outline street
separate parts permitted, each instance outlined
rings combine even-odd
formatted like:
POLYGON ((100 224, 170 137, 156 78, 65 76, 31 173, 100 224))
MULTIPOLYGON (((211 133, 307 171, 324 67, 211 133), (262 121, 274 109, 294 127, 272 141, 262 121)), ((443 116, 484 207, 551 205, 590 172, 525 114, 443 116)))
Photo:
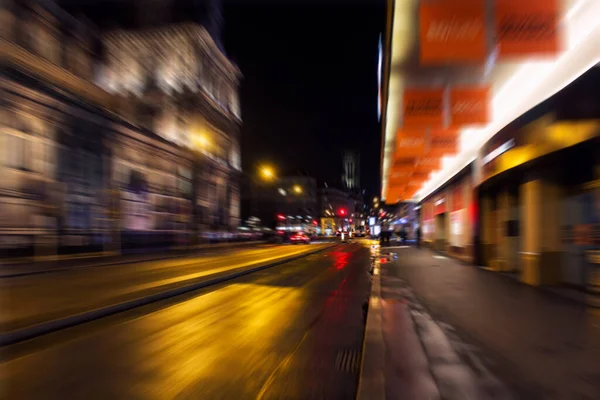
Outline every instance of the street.
POLYGON ((3 333, 9 332, 56 319, 146 296, 191 283, 229 274, 233 271, 275 262, 329 246, 332 244, 316 244, 309 246, 260 246, 224 252, 209 252, 208 254, 126 264, 114 264, 96 267, 82 267, 24 276, 8 277, 0 279, 0 291, 6 296, 8 307, 0 318, 3 333))
MULTIPOLYGON (((335 246, 308 256, 182 295, 13 345, 4 348, 2 377, 8 398, 28 399, 33 398, 125 398, 130 399, 201 398, 222 399, 245 398, 355 398, 364 323, 363 306, 369 294, 369 250, 360 243, 335 246)), ((152 275, 153 281, 182 281, 188 274, 216 273, 228 266, 235 269, 238 255, 218 260, 203 260, 201 267, 178 260, 167 273, 169 262, 145 265, 142 273, 135 268, 106 268, 23 278, 29 281, 29 288, 42 286, 54 292, 32 296, 41 300, 92 305, 91 299, 118 282, 115 292, 122 292, 130 284, 144 286, 152 275)), ((257 252, 254 262, 306 250, 297 246, 283 246, 257 252)), ((19 312, 34 309, 31 302, 19 312)), ((11 306, 21 302, 10 299, 11 306)), ((2 282, 10 288, 12 281, 2 282)))

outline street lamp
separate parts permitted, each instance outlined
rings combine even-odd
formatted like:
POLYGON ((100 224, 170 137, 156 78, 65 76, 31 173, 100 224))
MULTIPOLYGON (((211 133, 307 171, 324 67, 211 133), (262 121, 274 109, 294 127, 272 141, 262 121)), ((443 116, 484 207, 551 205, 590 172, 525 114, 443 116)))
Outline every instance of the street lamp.
POLYGON ((205 133, 198 133, 194 135, 193 134, 192 139, 193 143, 196 148, 196 149, 203 150, 207 150, 210 145, 210 141, 205 133))
POLYGON ((293 187, 293 191, 297 194, 301 194, 303 192, 302 187, 298 185, 294 185, 293 187))
POLYGON ((373 198, 373 203, 378 203, 379 199, 376 197, 373 198))
POLYGON ((269 166, 262 166, 260 169, 260 176, 265 180, 273 180, 275 176, 275 174, 273 168, 269 166))

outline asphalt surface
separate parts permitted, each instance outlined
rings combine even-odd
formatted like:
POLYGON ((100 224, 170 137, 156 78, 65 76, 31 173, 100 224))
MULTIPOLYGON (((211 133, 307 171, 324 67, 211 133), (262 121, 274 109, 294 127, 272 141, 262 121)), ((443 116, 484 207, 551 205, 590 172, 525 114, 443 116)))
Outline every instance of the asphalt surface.
MULTIPOLYGON (((364 327, 364 306, 369 294, 369 250, 361 244, 345 244, 313 255, 167 300, 4 348, 2 355, 1 385, 7 398, 24 399, 106 398, 151 399, 187 398, 196 399, 350 399, 355 397, 364 327)), ((60 275, 54 275, 55 283, 60 275)))
POLYGON ((545 293, 538 289, 521 284, 501 275, 463 264, 424 249, 406 248, 382 248, 382 252, 398 253, 397 263, 387 269, 387 274, 405 281, 424 307, 439 321, 454 328, 463 341, 477 348, 484 355, 483 359, 489 368, 509 386, 517 398, 532 399, 600 399, 600 310, 579 305, 545 293))
POLYGON ((0 316, 0 325, 3 332, 10 332, 53 320, 116 304, 188 284, 224 275, 250 267, 274 262, 331 245, 332 244, 315 244, 305 246, 282 245, 278 246, 261 246, 195 256, 135 263, 76 268, 45 274, 0 278, 0 288, 5 306, 0 316))

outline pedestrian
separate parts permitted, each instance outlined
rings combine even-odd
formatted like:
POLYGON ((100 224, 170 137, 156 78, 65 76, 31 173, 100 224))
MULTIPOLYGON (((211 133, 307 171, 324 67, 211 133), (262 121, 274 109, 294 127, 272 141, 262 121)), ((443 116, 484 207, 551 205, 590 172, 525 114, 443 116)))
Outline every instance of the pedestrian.
POLYGON ((381 231, 381 242, 382 246, 389 246, 389 236, 390 238, 389 226, 386 221, 382 224, 381 231))

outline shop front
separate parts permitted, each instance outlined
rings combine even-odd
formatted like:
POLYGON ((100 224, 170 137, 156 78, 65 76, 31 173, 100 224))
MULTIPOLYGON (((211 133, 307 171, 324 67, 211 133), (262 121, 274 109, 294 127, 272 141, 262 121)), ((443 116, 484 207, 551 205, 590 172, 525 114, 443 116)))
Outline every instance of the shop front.
POLYGON ((435 250, 466 261, 472 261, 473 257, 472 235, 474 223, 473 212, 474 207, 472 192, 472 165, 469 165, 455 177, 435 192, 421 202, 421 224, 424 244, 435 250))
POLYGON ((514 273, 525 283, 533 285, 566 285, 584 287, 589 284, 591 267, 589 253, 599 246, 594 235, 600 221, 594 190, 590 189, 598 178, 600 154, 600 122, 592 120, 558 120, 553 116, 544 116, 516 130, 506 130, 500 133, 484 146, 479 160, 482 173, 482 180, 477 192, 480 208, 481 227, 477 263, 496 271, 514 273))

